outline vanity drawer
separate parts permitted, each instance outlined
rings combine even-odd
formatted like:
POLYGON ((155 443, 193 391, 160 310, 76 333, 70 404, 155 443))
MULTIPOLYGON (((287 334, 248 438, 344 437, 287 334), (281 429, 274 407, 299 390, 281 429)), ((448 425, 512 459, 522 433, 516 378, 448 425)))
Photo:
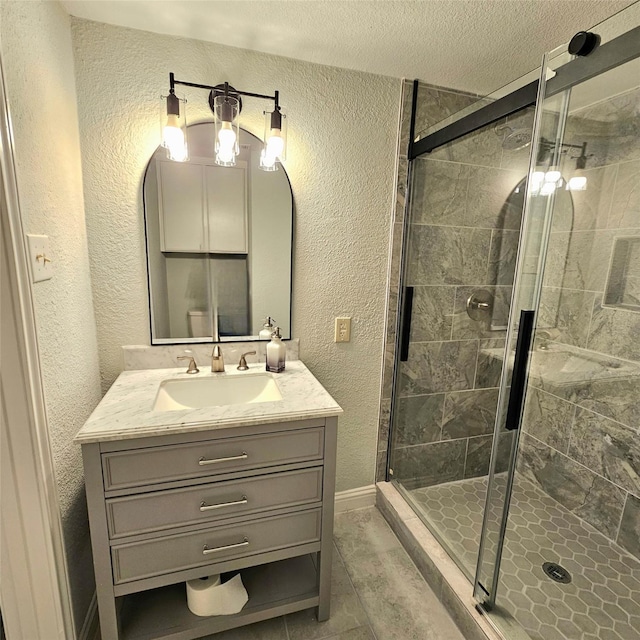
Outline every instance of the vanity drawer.
MULTIPOLYGON (((233 559, 319 541, 321 530, 321 508, 244 522, 209 530, 192 532, 112 547, 114 585, 200 566, 213 565, 219 561, 233 559)), ((216 573, 212 566, 211 573, 216 573)))
POLYGON ((324 427, 315 427, 306 429, 204 441, 179 445, 163 446, 103 454, 102 459, 104 486, 107 491, 164 482, 217 475, 223 473, 322 459, 324 451, 324 427))
POLYGON ((110 539, 117 538, 202 522, 213 521, 240 515, 257 513, 266 510, 314 503, 322 500, 323 467, 305 469, 216 483, 117 498, 106 500, 110 539))

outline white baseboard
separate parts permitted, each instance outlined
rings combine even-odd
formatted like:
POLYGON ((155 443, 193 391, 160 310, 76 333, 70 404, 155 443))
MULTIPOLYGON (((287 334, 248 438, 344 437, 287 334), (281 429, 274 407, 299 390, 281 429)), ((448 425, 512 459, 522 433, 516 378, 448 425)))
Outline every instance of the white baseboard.
POLYGON ((339 513, 374 506, 376 499, 376 488, 374 484, 336 493, 335 496, 335 513, 339 513))
POLYGON ((97 606, 97 599, 95 591, 91 601, 81 630, 78 636, 78 640, 100 640, 99 629, 99 622, 97 606))

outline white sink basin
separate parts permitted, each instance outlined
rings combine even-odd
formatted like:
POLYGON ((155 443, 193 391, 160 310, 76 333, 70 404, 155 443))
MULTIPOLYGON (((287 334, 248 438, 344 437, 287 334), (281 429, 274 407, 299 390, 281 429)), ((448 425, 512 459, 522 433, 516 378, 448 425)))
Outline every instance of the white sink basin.
POLYGON ((166 380, 161 382, 153 406, 153 411, 170 411, 229 405, 279 401, 283 398, 273 377, 266 373, 227 376, 223 374, 219 377, 179 379, 166 380))

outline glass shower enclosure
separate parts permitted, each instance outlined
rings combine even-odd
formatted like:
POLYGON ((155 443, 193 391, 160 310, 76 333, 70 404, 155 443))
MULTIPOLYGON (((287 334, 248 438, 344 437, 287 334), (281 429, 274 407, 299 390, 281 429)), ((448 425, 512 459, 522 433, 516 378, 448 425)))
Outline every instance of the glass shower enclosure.
MULTIPOLYGON (((477 102, 469 96, 456 96, 464 111, 425 132, 414 131, 406 225, 400 326, 392 405, 389 477, 470 579, 476 600, 505 636, 537 640, 640 640, 640 12, 637 4, 592 30, 600 40, 588 55, 589 36, 580 55, 570 55, 565 46, 545 56, 539 79, 477 102)), ((413 120, 420 113, 419 92, 413 120)))

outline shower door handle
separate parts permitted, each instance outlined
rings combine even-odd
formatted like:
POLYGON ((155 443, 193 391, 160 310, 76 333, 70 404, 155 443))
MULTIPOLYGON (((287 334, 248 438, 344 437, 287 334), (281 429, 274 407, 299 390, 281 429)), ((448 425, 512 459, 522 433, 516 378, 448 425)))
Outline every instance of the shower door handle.
POLYGON ((409 344, 411 325, 414 287, 406 287, 403 303, 402 320, 400 343, 400 361, 408 361, 409 344))
POLYGON ((535 312, 531 310, 521 310, 518 335, 516 346, 507 413, 505 425, 506 430, 515 430, 519 428, 522 408, 525 397, 531 342, 533 333, 535 312))

